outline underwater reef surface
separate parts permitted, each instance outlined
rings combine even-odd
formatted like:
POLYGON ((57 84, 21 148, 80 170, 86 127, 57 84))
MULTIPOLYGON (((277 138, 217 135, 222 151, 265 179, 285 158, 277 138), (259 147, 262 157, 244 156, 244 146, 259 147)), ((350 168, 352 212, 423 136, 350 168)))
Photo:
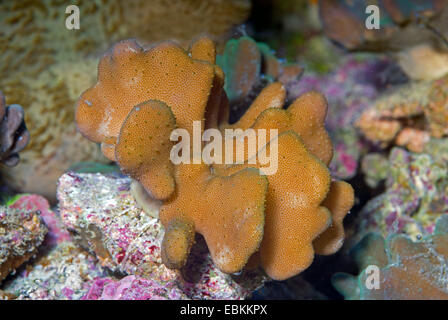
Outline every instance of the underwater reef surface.
POLYGON ((38 212, 31 210, 23 210, 8 206, 0 206, 0 282, 10 273, 15 271, 23 263, 28 260, 37 253, 37 249, 42 243, 47 232, 47 228, 41 219, 38 212))
POLYGON ((434 232, 436 219, 448 212, 448 199, 447 195, 448 189, 448 165, 447 156, 448 140, 434 140, 426 145, 425 153, 413 153, 397 147, 393 148, 387 158, 383 155, 376 153, 368 154, 363 160, 363 169, 370 184, 376 186, 381 180, 385 181, 385 191, 369 201, 361 211, 358 218, 359 223, 356 238, 362 237, 365 233, 375 231, 386 237, 390 235, 404 233, 410 236, 415 240, 434 232))
POLYGON ((157 282, 147 278, 133 275, 129 275, 119 280, 111 278, 98 278, 89 289, 86 295, 82 297, 82 300, 168 300, 185 300, 189 298, 182 290, 178 288, 174 282, 164 283, 157 282))
MULTIPOLYGON (((25 260, 15 261, 14 268, 18 270, 0 283, 2 297, 10 299, 84 299, 88 300, 109 299, 244 299, 265 282, 267 277, 250 271, 240 275, 230 275, 222 273, 212 262, 203 240, 198 238, 186 268, 181 271, 174 271, 167 268, 162 264, 160 247, 164 232, 158 220, 144 212, 136 202, 130 190, 130 178, 113 175, 67 173, 61 177, 58 189, 58 195, 60 202, 60 214, 49 209, 48 201, 38 195, 22 195, 12 199, 7 210, 12 213, 21 212, 34 212, 33 221, 40 222, 40 229, 34 228, 32 236, 13 237, 22 241, 30 253, 25 259, 33 257, 23 268, 18 268, 25 260)), ((10 242, 2 241, 2 246, 10 253, 7 257, 15 257, 9 246, 10 242)), ((25 232, 16 227, 16 231, 7 233, 11 236, 25 232)), ((9 262, 1 260, 0 267, 10 266, 9 262)), ((29 215, 17 215, 13 217, 24 217, 24 222, 28 221, 29 215)), ((3 273, 4 277, 12 270, 8 269, 3 273)))
POLYGON ((29 142, 30 136, 24 121, 24 112, 22 107, 16 104, 7 106, 5 100, 4 94, 0 91, 0 163, 8 167, 12 167, 18 164, 19 160, 19 156, 18 153, 24 149, 29 142))
POLYGON ((0 161, 7 165, 17 165, 19 150, 22 162, 15 168, 2 167, 2 180, 17 190, 44 194, 21 194, 8 199, 1 188, 3 204, 0 208, 0 299, 283 299, 447 299, 448 219, 448 119, 447 86, 448 56, 446 48, 446 1, 377 1, 384 14, 385 30, 364 35, 359 27, 364 1, 304 1, 270 2, 287 34, 258 34, 255 40, 246 35, 226 41, 230 29, 247 18, 251 5, 247 0, 206 0, 199 7, 190 1, 181 1, 167 9, 164 1, 130 0, 126 6, 118 1, 80 1, 84 25, 89 31, 78 36, 56 27, 59 17, 55 1, 0 2, 2 58, 0 88, 7 98, 0 101, 0 161), (228 129, 279 127, 280 174, 260 178, 261 165, 174 165, 166 159, 172 145, 168 135, 176 126, 191 131, 191 121, 200 120, 203 128, 228 129), (283 54, 289 50, 309 68, 280 59, 261 39, 278 44, 283 54), (381 280, 379 290, 368 290, 368 266, 378 266, 381 280), (382 55, 350 53, 335 49, 322 34, 321 26, 328 37, 352 51, 368 50, 382 55), (133 35, 137 40, 122 41, 105 51, 113 42, 133 35), (304 18, 293 22, 293 9, 302 12, 304 18), (178 39, 179 45, 169 42, 145 45, 167 39, 178 39), (253 213, 251 222, 239 223, 249 212, 253 213), (206 30, 218 44, 203 36, 196 35, 206 30), (349 179, 350 184, 336 179, 349 179))
MULTIPOLYGON (((161 287, 172 288, 171 292, 165 293, 191 299, 242 299, 249 295, 253 290, 262 285, 265 280, 264 276, 252 272, 236 277, 221 272, 213 263, 203 241, 198 239, 196 244, 192 249, 192 254, 185 268, 181 271, 172 270, 163 265, 161 257, 161 245, 164 234, 163 228, 158 219, 143 211, 137 203, 130 191, 131 180, 127 178, 97 174, 81 174, 67 173, 60 178, 58 192, 60 215, 64 224, 81 246, 90 251, 96 256, 102 265, 115 272, 131 275, 142 276, 151 279, 143 283, 151 286, 151 282, 155 282, 161 287)), ((139 283, 134 277, 122 282, 132 285, 139 283)), ((112 286, 111 281, 107 280, 108 286, 112 286)))
POLYGON ((326 118, 325 125, 331 136, 334 146, 334 153, 330 167, 332 174, 341 179, 351 179, 357 172, 360 159, 368 150, 369 145, 361 139, 359 132, 353 125, 363 112, 376 100, 380 93, 392 85, 406 81, 406 77, 401 73, 396 65, 390 59, 371 56, 353 55, 344 57, 339 65, 332 72, 325 74, 318 74, 311 72, 305 72, 301 78, 288 84, 288 99, 294 99, 304 93, 316 90, 323 93, 328 101, 328 114, 326 118))
POLYGON ((224 89, 229 100, 230 113, 228 121, 232 123, 236 122, 244 113, 265 86, 275 81, 281 82, 286 86, 291 82, 300 78, 303 72, 303 68, 298 63, 289 63, 276 57, 274 51, 264 43, 258 42, 248 36, 244 36, 237 39, 230 39, 226 43, 222 53, 216 56, 216 64, 221 68, 225 75, 224 84, 224 89))
POLYGON ((392 234, 385 238, 376 233, 369 233, 352 249, 351 253, 361 273, 357 276, 344 273, 338 273, 334 275, 332 280, 335 287, 346 299, 391 300, 448 300, 448 294, 447 279, 446 275, 448 252, 448 216, 444 215, 437 220, 433 234, 425 236, 416 241, 411 240, 408 236, 400 234, 392 234), (378 288, 372 289, 367 286, 369 274, 368 268, 373 265, 377 267, 380 275, 378 288))

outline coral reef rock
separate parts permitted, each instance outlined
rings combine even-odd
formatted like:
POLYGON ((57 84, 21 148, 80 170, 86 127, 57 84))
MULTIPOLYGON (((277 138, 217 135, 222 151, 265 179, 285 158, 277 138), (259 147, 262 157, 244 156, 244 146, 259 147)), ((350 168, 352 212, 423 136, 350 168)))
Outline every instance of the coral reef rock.
POLYGON ((19 300, 77 300, 82 298, 88 291, 96 279, 107 276, 105 270, 98 264, 96 259, 86 251, 80 248, 70 241, 63 241, 53 247, 43 255, 39 255, 33 263, 28 265, 3 285, 3 290, 12 295, 19 300))
POLYGON ((47 247, 51 247, 59 243, 70 240, 70 236, 61 221, 58 214, 55 211, 51 210, 49 202, 43 197, 35 194, 20 194, 15 196, 6 203, 11 208, 24 211, 38 212, 41 219, 45 224, 48 230, 43 243, 43 246, 47 247))
POLYGON ((343 273, 338 273, 333 276, 332 281, 336 289, 347 299, 386 300, 448 300, 448 290, 446 273, 448 257, 448 216, 442 216, 437 221, 433 234, 424 237, 416 242, 404 235, 395 234, 385 239, 380 235, 373 233, 366 235, 361 242, 354 247, 351 253, 360 271, 358 277, 343 273), (379 277, 376 277, 377 285, 373 286, 372 270, 379 270, 379 277))
MULTIPOLYGON (((404 149, 395 147, 390 151, 389 160, 375 153, 367 155, 363 167, 372 176, 387 178, 385 185, 385 192, 370 200, 360 212, 358 237, 370 231, 380 232, 384 237, 396 233, 405 233, 415 239, 427 234, 431 234, 434 230, 436 219, 448 211, 448 200, 447 196, 448 188, 448 161, 441 156, 446 153, 448 140, 433 141, 427 147, 427 153, 418 154, 408 152, 404 149)), ((378 179, 367 178, 374 184, 379 184, 378 179)))
POLYGON ((37 254, 37 249, 42 243, 47 232, 47 228, 41 219, 39 211, 21 209, 4 206, 0 206, 0 282, 10 273, 13 272, 26 261, 37 254))
POLYGON ((85 300, 168 300, 185 300, 189 298, 183 291, 179 289, 174 282, 166 283, 157 282, 146 278, 133 275, 129 275, 119 280, 108 278, 100 278, 95 281, 89 291, 82 299, 85 300))
MULTIPOLYGON (((164 234, 164 229, 158 219, 144 212, 136 202, 130 191, 131 178, 97 174, 84 174, 66 173, 59 179, 58 194, 60 213, 63 222, 83 247, 93 252, 104 267, 116 272, 138 276, 122 280, 123 286, 138 287, 149 285, 155 280, 161 287, 172 288, 170 295, 195 299, 244 299, 255 289, 264 283, 265 278, 259 274, 248 272, 238 276, 233 276, 222 272, 214 265, 202 240, 198 239, 192 249, 192 253, 185 267, 180 270, 169 270, 162 262, 161 244, 164 234), (138 277, 145 277, 151 280, 142 280, 138 277)), ((106 280, 101 284, 97 283, 86 298, 97 296, 106 296, 105 287, 123 288, 112 280, 106 280)), ((153 295, 148 287, 142 294, 153 295)))

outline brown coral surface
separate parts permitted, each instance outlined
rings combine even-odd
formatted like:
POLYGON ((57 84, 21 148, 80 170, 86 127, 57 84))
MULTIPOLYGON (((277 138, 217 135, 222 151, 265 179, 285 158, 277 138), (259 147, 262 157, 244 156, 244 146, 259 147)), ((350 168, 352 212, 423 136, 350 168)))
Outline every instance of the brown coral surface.
MULTIPOLYGON (((314 256, 313 240, 330 226, 332 215, 328 209, 335 209, 335 223, 340 229, 343 216, 350 208, 354 191, 349 187, 346 192, 331 192, 333 198, 340 198, 341 205, 322 205, 330 190, 330 174, 327 166, 331 159, 333 148, 324 124, 327 108, 326 100, 321 94, 314 92, 304 95, 295 101, 287 110, 282 110, 286 93, 281 83, 274 83, 263 90, 238 123, 229 126, 220 109, 228 107, 222 72, 214 63, 215 48, 210 41, 200 36, 190 47, 190 54, 172 42, 164 42, 148 47, 141 47, 134 41, 123 41, 115 45, 100 61, 98 83, 82 95, 78 102, 76 122, 79 129, 88 139, 103 143, 103 151, 109 158, 117 160, 122 169, 140 182, 150 194, 164 201, 160 213, 161 222, 167 229, 163 242, 162 256, 166 265, 177 268, 185 265, 193 240, 192 233, 197 232, 204 236, 215 264, 224 272, 232 273, 240 271, 254 254, 259 257, 263 268, 274 279, 284 279, 296 275, 310 265, 314 256), (218 130, 252 128, 269 130, 276 129, 277 133, 261 143, 258 150, 270 149, 271 145, 278 145, 278 167, 272 174, 262 175, 266 169, 259 163, 250 161, 249 154, 244 154, 241 164, 215 167, 200 157, 194 145, 185 149, 187 162, 169 164, 167 154, 172 145, 168 139, 169 132, 175 127, 184 131, 183 140, 190 134, 203 134, 203 127, 218 130), (203 125, 199 130, 193 126, 195 120, 203 125)), ((334 237, 329 237, 328 241, 342 242, 343 232, 334 237)), ((233 143, 237 137, 232 137, 228 141, 233 143)))
POLYGON ((28 132, 24 122, 24 111, 20 105, 14 105, 6 106, 5 98, 0 90, 0 163, 1 163, 9 167, 15 166, 19 161, 19 157, 18 153, 25 148, 29 141, 29 132, 28 132))
POLYGON ((333 278, 333 284, 347 299, 390 300, 448 300, 448 293, 446 273, 448 250, 448 216, 442 216, 437 221, 434 233, 414 242, 408 236, 401 234, 394 234, 385 239, 377 233, 369 233, 353 248, 352 255, 361 272, 357 277, 338 272, 333 278), (371 273, 366 270, 373 265, 377 267, 380 273, 379 286, 373 290, 367 286, 371 273))
POLYGON ((349 50, 355 50, 393 53, 401 67, 410 78, 418 80, 427 80, 436 79, 448 73, 448 52, 447 41, 448 30, 446 22, 448 15, 448 2, 444 0, 429 0, 425 1, 415 0, 400 1, 396 0, 380 0, 376 1, 360 0, 355 1, 349 0, 319 0, 319 7, 320 16, 325 34, 332 40, 342 45, 349 50), (375 20, 379 22, 379 27, 366 27, 375 20), (368 6, 374 5, 373 9, 368 6))

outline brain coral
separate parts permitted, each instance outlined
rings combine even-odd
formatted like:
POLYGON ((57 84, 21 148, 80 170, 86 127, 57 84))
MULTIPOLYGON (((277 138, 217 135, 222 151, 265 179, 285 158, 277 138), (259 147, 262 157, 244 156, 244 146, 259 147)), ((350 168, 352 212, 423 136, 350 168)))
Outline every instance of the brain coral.
POLYGON ((324 124, 327 107, 326 99, 315 91, 299 97, 288 109, 283 109, 285 90, 281 83, 273 83, 264 89, 237 123, 230 125, 225 118, 228 101, 224 86, 224 73, 215 63, 215 47, 207 37, 198 37, 190 47, 189 53, 173 42, 163 42, 150 46, 142 47, 133 40, 119 42, 100 60, 97 84, 83 94, 77 102, 76 123, 82 134, 92 141, 101 143, 104 154, 118 163, 124 172, 140 182, 153 197, 163 200, 159 218, 166 229, 162 250, 164 263, 171 268, 179 268, 185 265, 196 231, 204 236, 215 264, 223 271, 229 273, 239 272, 253 256, 254 265, 259 261, 268 275, 279 280, 294 276, 309 266, 313 260, 315 245, 319 253, 330 254, 338 250, 343 241, 342 220, 353 204, 353 188, 342 182, 331 182, 328 164, 331 160, 333 148, 324 124), (189 163, 172 163, 167 155, 175 144, 168 139, 174 127, 194 133, 193 121, 201 121, 204 127, 219 130, 234 128, 278 129, 277 133, 259 147, 269 148, 271 144, 278 144, 279 161, 277 173, 266 176, 260 174, 264 169, 261 164, 252 164, 246 156, 240 164, 227 166, 209 164, 199 158, 195 147, 190 147, 189 163))
POLYGON ((2 171, 5 180, 18 190, 39 193, 55 200, 56 182, 58 177, 74 163, 89 160, 102 162, 106 161, 95 145, 83 139, 76 131, 73 120, 74 116, 73 107, 77 97, 87 88, 94 84, 98 54, 121 38, 133 36, 147 42, 169 38, 174 38, 184 41, 190 40, 198 31, 207 32, 216 37, 226 32, 233 26, 245 20, 250 9, 250 2, 246 0, 234 0, 230 1, 214 0, 200 1, 190 0, 172 1, 158 0, 154 1, 136 0, 127 1, 81 0, 76 3, 80 10, 81 30, 64 29, 66 2, 57 0, 26 0, 22 1, 0 1, 0 54, 2 58, 0 65, 0 88, 7 98, 7 103, 17 103, 23 106, 28 127, 32 138, 29 144, 22 154, 22 161, 17 167, 2 171))

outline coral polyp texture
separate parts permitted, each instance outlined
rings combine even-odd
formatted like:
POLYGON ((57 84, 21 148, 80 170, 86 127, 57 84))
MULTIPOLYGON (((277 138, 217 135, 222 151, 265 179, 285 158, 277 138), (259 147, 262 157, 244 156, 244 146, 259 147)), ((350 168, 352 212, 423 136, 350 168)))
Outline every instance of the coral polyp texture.
POLYGON ((352 255, 360 270, 360 275, 354 276, 343 273, 334 274, 332 281, 336 289, 348 299, 385 300, 448 300, 447 280, 445 274, 447 266, 448 248, 448 216, 444 216, 438 219, 433 234, 414 241, 405 235, 395 234, 385 239, 376 233, 370 233, 352 249, 352 255), (367 270, 369 266, 377 266, 380 275, 378 288, 368 288, 370 271, 367 270))
POLYGON ((18 153, 25 148, 29 141, 30 137, 24 122, 24 112, 21 106, 16 104, 14 105, 6 106, 5 98, 0 90, 0 163, 1 163, 9 167, 15 166, 19 161, 19 157, 18 153))
MULTIPOLYGON (((343 182, 332 183, 328 167, 333 154, 332 144, 324 125, 327 109, 326 99, 320 93, 312 92, 301 96, 284 110, 286 88, 279 82, 275 82, 263 89, 237 122, 229 124, 228 114, 229 100, 225 86, 225 73, 215 62, 216 50, 212 41, 204 36, 196 38, 187 52, 174 42, 167 41, 143 47, 133 40, 120 41, 104 55, 99 64, 97 84, 82 94, 78 101, 76 115, 77 127, 84 136, 93 141, 101 143, 103 153, 110 159, 116 161, 123 171, 139 182, 152 198, 162 200, 159 218, 165 229, 160 256, 167 267, 178 269, 185 266, 194 247, 195 233, 202 234, 214 263, 224 273, 239 273, 250 260, 251 268, 259 264, 271 278, 279 280, 291 277, 306 269, 313 261, 316 246, 318 253, 331 254, 339 249, 343 241, 342 220, 353 204, 354 193, 352 187, 343 182), (239 164, 214 165, 200 158, 193 146, 184 151, 188 161, 174 164, 169 156, 174 144, 169 138, 175 128, 194 135, 194 120, 202 124, 199 134, 206 128, 222 132, 228 129, 263 129, 269 133, 270 138, 259 144, 259 151, 278 144, 279 163, 275 173, 264 175, 266 169, 262 163, 252 162, 247 152, 239 164)), ((226 138, 233 146, 236 138, 226 138)), ((204 148, 211 146, 205 143, 204 148)))

